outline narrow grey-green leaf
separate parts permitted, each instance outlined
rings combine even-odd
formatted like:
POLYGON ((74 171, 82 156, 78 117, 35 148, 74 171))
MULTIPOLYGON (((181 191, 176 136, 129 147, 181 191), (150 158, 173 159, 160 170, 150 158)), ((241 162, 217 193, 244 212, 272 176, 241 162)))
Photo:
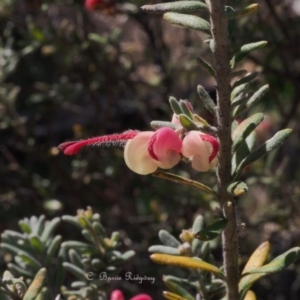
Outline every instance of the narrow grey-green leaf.
POLYGON ((202 103, 208 111, 212 113, 214 115, 216 115, 216 106, 214 102, 206 91, 203 86, 199 85, 197 87, 197 92, 200 99, 202 103))
POLYGON ((181 109, 183 113, 184 114, 191 119, 193 119, 193 113, 191 105, 187 100, 180 100, 179 103, 181 109))
POLYGON ((52 221, 46 223, 45 229, 40 238, 42 242, 46 242, 47 240, 51 238, 55 230, 58 226, 60 222, 60 218, 58 217, 55 218, 51 220, 52 221))
POLYGON ((169 12, 192 12, 207 9, 207 5, 205 3, 198 1, 175 1, 177 2, 172 2, 162 3, 151 5, 145 5, 141 7, 141 10, 147 13, 152 13, 159 14, 169 12))
POLYGON ((300 257, 300 247, 295 247, 291 249, 280 255, 274 259, 269 263, 261 267, 257 268, 251 269, 244 273, 243 275, 260 273, 264 273, 267 274, 277 272, 282 270, 286 268, 296 260, 300 257))
POLYGON ((41 253, 43 253, 44 249, 45 249, 44 245, 38 236, 34 235, 31 235, 29 238, 30 243, 34 249, 41 253))
POLYGON ((238 127, 233 131, 232 136, 233 143, 232 146, 233 151, 235 151, 240 145, 259 124, 263 121, 265 117, 263 113, 257 113, 253 115, 246 119, 238 125, 238 127))
POLYGON ((64 268, 75 276, 81 280, 86 280, 86 275, 83 269, 80 268, 68 262, 64 262, 63 265, 64 268))
POLYGON ((241 105, 236 107, 233 112, 233 116, 235 117, 236 116, 247 109, 248 109, 253 106, 265 96, 269 89, 269 85, 264 85, 257 91, 247 100, 245 104, 241 104, 241 105))
POLYGON ((31 233, 31 229, 29 225, 24 220, 20 220, 22 221, 19 221, 19 226, 21 230, 25 233, 29 234, 31 233))
POLYGON ((259 10, 259 4, 255 3, 256 4, 252 4, 240 10, 232 11, 233 12, 228 12, 226 13, 224 18, 228 20, 235 18, 237 18, 246 15, 251 14, 259 10))
POLYGON ((247 90, 249 86, 249 83, 246 83, 239 85, 234 88, 231 93, 231 101, 233 101, 236 97, 242 93, 245 93, 247 90))
POLYGON ((71 216, 65 215, 67 216, 62 216, 62 219, 63 221, 68 223, 76 227, 81 229, 82 228, 77 218, 78 217, 71 216))
POLYGON ((61 243, 62 239, 63 238, 59 235, 58 235, 54 237, 51 242, 47 248, 46 253, 47 254, 46 259, 46 265, 47 265, 52 262, 52 260, 54 256, 57 252, 61 243))
POLYGON ((197 60, 201 67, 212 76, 215 77, 216 75, 214 68, 206 61, 202 58, 201 57, 197 57, 197 60))
POLYGON ((230 63, 231 63, 231 67, 234 68, 236 64, 244 59, 248 54, 250 52, 254 50, 256 50, 266 46, 267 45, 267 41, 261 41, 259 42, 252 43, 244 45, 240 48, 240 49, 233 57, 230 63))
POLYGON ((209 22, 201 18, 196 16, 170 12, 163 14, 163 18, 173 24, 176 25, 191 29, 207 32, 209 33, 210 29, 210 25, 209 22))
POLYGON ((256 141, 256 133, 254 130, 241 144, 237 150, 233 155, 232 160, 232 173, 234 173, 237 167, 241 162, 243 160, 251 153, 254 148, 256 141))
POLYGON ((174 255, 181 255, 181 251, 180 253, 179 249, 172 247, 160 245, 154 245, 150 247, 149 247, 148 251, 152 253, 160 253, 174 255))
POLYGON ((176 248, 180 246, 181 244, 176 238, 167 231, 165 230, 160 230, 159 233, 159 238, 161 242, 165 245, 170 247, 174 247, 176 248))
POLYGON ((163 281, 170 291, 183 297, 187 300, 195 300, 195 298, 185 289, 180 285, 176 283, 166 279, 166 277, 163 277, 163 281))
POLYGON ((285 129, 278 132, 270 139, 254 151, 247 156, 240 164, 237 168, 236 173, 237 174, 246 166, 264 156, 269 152, 281 146, 287 139, 290 135, 291 135, 292 131, 291 129, 285 129))
POLYGON ((175 98, 171 96, 170 98, 169 96, 169 102, 172 109, 174 113, 178 115, 182 113, 182 111, 178 101, 175 99, 177 98, 175 98))
POLYGON ((251 81, 256 78, 259 73, 258 72, 254 72, 249 74, 248 74, 245 76, 241 78, 234 83, 233 88, 234 88, 242 84, 247 83, 251 81))
POLYGON ((81 260, 81 258, 79 254, 74 249, 70 249, 69 252, 68 252, 71 263, 77 267, 81 268, 82 270, 84 267, 84 266, 81 260))
POLYGON ((175 130, 176 129, 180 126, 171 122, 163 121, 158 121, 154 120, 153 122, 152 120, 150 124, 152 128, 157 129, 165 127, 168 127, 175 130))
POLYGON ((157 171, 152 174, 152 175, 156 177, 166 179, 176 183, 178 183, 189 186, 193 187, 206 193, 208 193, 216 196, 217 195, 214 190, 213 190, 209 187, 199 182, 191 180, 192 179, 186 178, 181 176, 166 172, 157 171))
POLYGON ((221 219, 214 222, 214 223, 208 226, 195 234, 195 237, 200 240, 203 241, 208 241, 213 239, 219 236, 225 228, 227 226, 228 220, 226 219, 221 219))
POLYGON ((200 231, 201 230, 202 230, 204 223, 204 219, 202 215, 198 215, 195 219, 192 227, 192 231, 194 234, 200 231))
POLYGON ((238 181, 233 183, 228 186, 227 191, 231 194, 235 196, 240 196, 246 192, 248 191, 248 187, 245 182, 239 181, 238 181))
POLYGON ((181 124, 185 129, 190 130, 197 130, 198 128, 197 124, 187 116, 183 114, 180 114, 179 116, 179 120, 181 124))

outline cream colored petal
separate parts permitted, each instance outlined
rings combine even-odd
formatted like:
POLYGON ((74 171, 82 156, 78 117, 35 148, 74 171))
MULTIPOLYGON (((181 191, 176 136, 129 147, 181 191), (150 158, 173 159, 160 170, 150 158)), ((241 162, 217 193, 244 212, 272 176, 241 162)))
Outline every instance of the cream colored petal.
POLYGON ((137 135, 131 140, 126 143, 124 151, 124 157, 126 165, 134 172, 141 175, 145 175, 155 172, 158 167, 157 163, 150 157, 148 150, 148 142, 151 137, 155 132, 147 131, 149 132, 142 132, 137 135))
POLYGON ((189 132, 188 132, 183 141, 182 150, 182 154, 187 158, 189 158, 192 162, 192 167, 196 170, 201 172, 205 172, 209 170, 209 150, 202 139, 200 133, 196 131, 191 131, 189 132))

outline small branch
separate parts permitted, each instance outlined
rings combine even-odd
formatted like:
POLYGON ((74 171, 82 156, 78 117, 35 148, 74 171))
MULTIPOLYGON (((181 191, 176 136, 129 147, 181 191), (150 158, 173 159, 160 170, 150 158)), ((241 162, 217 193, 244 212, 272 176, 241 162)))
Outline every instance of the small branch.
POLYGON ((239 300, 238 282, 239 278, 238 259, 239 255, 238 250, 238 235, 236 215, 236 208, 235 199, 227 192, 227 188, 231 181, 231 163, 232 155, 231 124, 231 105, 230 96, 231 92, 230 81, 230 75, 231 71, 230 64, 230 48, 227 27, 227 21, 224 17, 225 11, 225 0, 207 0, 210 14, 211 31, 214 42, 214 54, 216 66, 217 96, 217 121, 218 135, 220 143, 219 160, 217 171, 219 195, 219 200, 224 216, 228 219, 228 224, 222 235, 223 254, 225 273, 227 280, 227 300, 239 300))

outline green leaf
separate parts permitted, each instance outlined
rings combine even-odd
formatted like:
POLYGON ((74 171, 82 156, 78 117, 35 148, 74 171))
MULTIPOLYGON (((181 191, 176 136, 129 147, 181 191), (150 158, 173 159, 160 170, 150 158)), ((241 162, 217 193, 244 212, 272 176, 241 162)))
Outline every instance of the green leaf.
POLYGON ((182 111, 178 101, 175 99, 177 98, 175 98, 171 96, 170 98, 169 96, 169 102, 172 109, 175 114, 178 115, 182 113, 182 111))
POLYGON ((248 191, 248 187, 245 182, 239 181, 238 181, 233 183, 228 186, 227 191, 231 194, 235 196, 240 196, 246 192, 248 191))
POLYGON ((163 121, 158 121, 154 120, 153 122, 152 120, 150 124, 152 128, 157 129, 165 127, 168 127, 175 130, 176 129, 180 126, 171 122, 163 121))
POLYGON ((299 258, 300 248, 298 247, 294 247, 276 258, 269 263, 261 267, 248 269, 247 272, 243 272, 243 276, 239 284, 240 295, 240 300, 243 300, 247 292, 256 281, 261 278, 269 274, 280 271, 284 269, 294 262, 299 258))
POLYGON ((57 217, 53 219, 49 222, 46 222, 46 224, 45 229, 40 238, 42 242, 45 242, 51 238, 55 230, 58 226, 60 222, 60 218, 58 217, 57 217))
POLYGON ((100 222, 93 222, 92 225, 93 228, 97 234, 100 239, 103 238, 101 239, 105 238, 106 234, 105 228, 103 226, 100 222))
POLYGON ((182 278, 170 275, 164 275, 164 279, 166 280, 182 286, 184 285, 185 286, 188 288, 197 288, 198 286, 197 280, 198 278, 195 280, 193 280, 197 282, 191 282, 193 281, 191 277, 187 278, 182 278))
POLYGON ((190 130, 194 130, 198 129, 198 127, 192 119, 191 119, 187 116, 183 114, 180 114, 179 116, 179 120, 181 124, 185 129, 190 130))
POLYGON ((208 241, 213 239, 219 236, 225 228, 226 227, 228 222, 227 219, 220 219, 195 234, 195 238, 196 238, 202 241, 208 241))
POLYGON ((216 115, 216 106, 214 102, 204 88, 200 85, 198 85, 197 88, 197 92, 200 99, 202 103, 208 111, 214 115, 216 115))
POLYGON ((85 280, 87 279, 84 270, 68 262, 65 262, 62 264, 65 269, 81 280, 85 280))
POLYGON ((19 226, 21 230, 25 233, 29 234, 31 233, 31 229, 29 225, 24 220, 20 220, 22 221, 19 221, 19 226))
POLYGON ((186 298, 184 298, 178 295, 167 291, 163 291, 163 297, 168 300, 189 300, 186 298))
POLYGON ((156 177, 166 179, 176 183, 178 183, 189 186, 193 187, 206 193, 208 193, 216 196, 217 194, 209 187, 199 182, 195 181, 192 180, 188 178, 182 177, 181 176, 166 172, 157 171, 152 174, 152 175, 156 177))
POLYGON ((150 256, 151 260, 157 263, 161 264, 172 265, 180 267, 201 270, 209 272, 221 277, 222 278, 224 278, 224 275, 220 269, 213 265, 201 260, 197 258, 186 257, 180 256, 176 256, 172 255, 155 253, 150 256))
POLYGON ((240 49, 233 57, 230 63, 231 63, 231 67, 234 68, 236 64, 244 59, 249 53, 250 52, 264 47, 267 45, 267 41, 261 41, 259 42, 252 43, 244 45, 240 48, 240 49))
POLYGON ((228 20, 231 19, 240 17, 246 15, 251 14, 255 12, 260 8, 259 4, 255 3, 248 6, 247 7, 240 10, 237 10, 232 12, 228 12, 226 13, 224 18, 228 20))
POLYGON ((165 284, 171 292, 172 292, 183 297, 188 300, 195 300, 195 298, 186 290, 180 285, 171 281, 167 280, 166 277, 163 277, 163 280, 165 284))
POLYGON ((232 160, 232 173, 234 173, 237 167, 241 162, 243 160, 251 153, 254 148, 256 141, 256 133, 254 130, 241 144, 237 150, 233 155, 232 160))
POLYGON ((207 5, 205 3, 198 1, 175 1, 177 2, 158 3, 160 4, 150 5, 145 5, 141 7, 141 10, 147 13, 152 13, 159 14, 169 12, 192 12, 207 9, 207 5))
POLYGON ((54 256, 57 252, 61 243, 62 239, 63 238, 59 235, 58 235, 54 237, 51 242, 47 248, 46 255, 47 253, 46 260, 46 265, 47 265, 52 262, 52 260, 54 256))
POLYGON ((254 72, 249 74, 248 74, 245 76, 236 81, 233 85, 233 89, 234 88, 242 84, 247 83, 251 81, 256 78, 259 73, 258 72, 254 72))
POLYGON ((160 230, 159 233, 159 238, 163 244, 167 246, 176 248, 180 246, 181 244, 176 238, 167 231, 165 230, 160 230))
POLYGON ((82 228, 77 218, 78 217, 71 216, 65 215, 67 216, 62 216, 62 219, 63 221, 68 223, 80 229, 82 228))
POLYGON ((202 230, 204 223, 204 219, 202 215, 198 215, 195 219, 192 227, 192 231, 194 234, 200 231, 201 230, 202 230))
POLYGON ((239 106, 235 108, 233 112, 233 116, 235 117, 242 112, 247 109, 248 109, 254 105, 263 98, 266 93, 267 93, 269 89, 269 85, 265 85, 262 87, 252 95, 246 103, 239 106))
POLYGON ((276 133, 272 138, 267 141, 257 149, 251 153, 244 159, 242 161, 237 168, 235 174, 239 174, 244 167, 264 156, 269 152, 281 146, 287 139, 290 135, 291 135, 292 131, 291 129, 285 129, 276 133))
POLYGON ((263 113, 257 113, 242 121, 238 126, 238 127, 233 131, 232 136, 233 141, 232 148, 234 152, 240 145, 249 135, 264 119, 264 117, 265 117, 263 113))
POLYGON ((154 245, 150 247, 149 247, 148 251, 152 253, 161 253, 173 255, 181 255, 181 253, 178 248, 171 247, 167 246, 158 245, 154 245))
POLYGON ((68 252, 71 263, 77 267, 81 268, 82 270, 84 267, 84 266, 81 260, 81 258, 79 254, 74 249, 70 249, 69 252, 68 252))
POLYGON ((43 253, 44 249, 45 249, 44 245, 38 236, 34 235, 31 235, 29 238, 30 243, 34 249, 41 253, 43 253))
POLYGON ((216 77, 216 73, 213 67, 206 61, 200 57, 197 57, 197 60, 201 67, 212 76, 215 77, 216 77))
POLYGON ((295 247, 291 249, 280 255, 274 259, 269 263, 261 267, 257 268, 253 268, 248 270, 244 273, 245 275, 250 274, 263 273, 267 274, 277 272, 282 270, 286 268, 298 259, 300 255, 300 247, 295 247))
POLYGON ((231 93, 231 100, 233 101, 236 97, 242 93, 245 93, 247 90, 249 86, 249 83, 246 83, 239 85, 234 88, 231 93))
POLYGON ((47 270, 44 268, 43 268, 39 270, 28 289, 23 299, 24 300, 35 300, 42 289, 45 283, 47 274, 47 270))
POLYGON ((163 14, 163 18, 171 23, 175 25, 178 25, 187 28, 201 31, 208 32, 209 34, 210 28, 210 23, 205 20, 201 18, 196 16, 170 12, 163 14))
POLYGON ((179 103, 181 109, 184 115, 185 115, 192 120, 193 118, 193 111, 191 109, 193 108, 189 105, 191 104, 186 100, 180 100, 179 103))

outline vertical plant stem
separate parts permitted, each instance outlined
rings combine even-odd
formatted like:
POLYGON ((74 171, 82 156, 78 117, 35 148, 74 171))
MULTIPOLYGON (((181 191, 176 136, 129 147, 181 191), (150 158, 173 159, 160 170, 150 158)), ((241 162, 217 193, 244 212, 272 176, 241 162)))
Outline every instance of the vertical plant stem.
POLYGON ((217 109, 218 135, 220 144, 219 159, 219 164, 217 170, 219 197, 219 201, 223 211, 224 216, 228 219, 228 224, 222 235, 223 256, 225 273, 227 280, 227 300, 239 300, 238 282, 239 280, 238 257, 238 230, 236 214, 236 205, 234 197, 227 192, 227 188, 231 181, 231 161, 232 155, 231 148, 232 144, 231 135, 231 106, 230 95, 231 91, 229 75, 231 71, 230 64, 230 59, 229 40, 227 28, 227 20, 224 19, 225 9, 225 0, 207 0, 210 13, 211 31, 213 38, 214 45, 213 49, 216 65, 217 97, 217 109))

